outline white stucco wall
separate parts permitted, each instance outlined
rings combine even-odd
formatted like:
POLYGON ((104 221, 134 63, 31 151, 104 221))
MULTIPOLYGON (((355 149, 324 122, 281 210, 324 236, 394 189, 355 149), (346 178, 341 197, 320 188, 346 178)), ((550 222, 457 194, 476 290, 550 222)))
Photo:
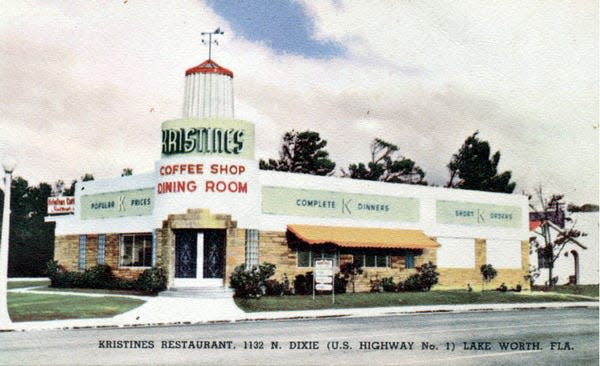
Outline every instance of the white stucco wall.
POLYGON ((261 214, 259 229, 283 231, 289 223, 301 224, 378 227, 417 229, 423 230, 427 235, 436 237, 477 238, 515 240, 526 240, 528 236, 528 202, 526 196, 515 194, 504 194, 474 191, 389 183, 385 183, 334 177, 326 177, 270 171, 259 171, 259 181, 261 185, 295 188, 300 189, 321 190, 364 194, 415 198, 419 200, 419 222, 409 222, 383 221, 320 217, 274 215, 261 214), (521 210, 521 225, 517 228, 510 228, 469 225, 449 225, 436 223, 436 200, 460 201, 499 205, 518 206, 521 210))
MULTIPOLYGON (((574 220, 575 228, 587 234, 587 235, 576 239, 581 243, 588 248, 584 249, 572 243, 567 244, 556 261, 553 271, 553 276, 558 278, 558 285, 568 283, 570 276, 575 274, 575 262, 573 252, 578 253, 579 263, 579 271, 578 284, 599 284, 599 227, 598 212, 592 212, 590 213, 573 213, 569 216, 574 220)), ((548 269, 540 269, 540 276, 535 279, 535 284, 542 285, 548 283, 548 269)), ((530 263, 537 267, 538 265, 538 257, 534 250, 530 257, 530 263)))
POLYGON ((458 238, 438 237, 437 241, 440 245, 437 251, 437 266, 440 268, 475 268, 475 240, 467 238, 458 238))
POLYGON ((486 263, 492 265, 497 269, 519 269, 522 267, 521 258, 521 241, 517 240, 508 240, 488 239, 486 242, 486 263))

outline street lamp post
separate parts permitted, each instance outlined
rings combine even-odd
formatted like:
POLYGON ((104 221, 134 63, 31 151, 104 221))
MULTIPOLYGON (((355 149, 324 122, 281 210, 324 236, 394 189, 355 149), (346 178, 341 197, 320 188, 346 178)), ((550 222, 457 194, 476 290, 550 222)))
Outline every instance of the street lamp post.
POLYGON ((16 161, 13 159, 7 159, 2 165, 5 173, 4 182, 4 200, 3 211, 2 228, 0 240, 0 329, 8 329, 11 323, 11 321, 8 313, 7 300, 8 262, 9 240, 10 206, 11 196, 12 174, 16 166, 16 161))

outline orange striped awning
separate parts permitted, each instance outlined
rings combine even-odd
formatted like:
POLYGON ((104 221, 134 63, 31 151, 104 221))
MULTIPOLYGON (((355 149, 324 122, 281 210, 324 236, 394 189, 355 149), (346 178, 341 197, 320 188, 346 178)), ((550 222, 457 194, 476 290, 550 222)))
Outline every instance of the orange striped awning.
POLYGON ((422 231, 418 230, 393 229, 375 228, 364 228, 310 225, 291 224, 286 226, 290 232, 303 241, 309 244, 314 245, 332 243, 342 247, 359 248, 413 249, 418 249, 437 248, 439 244, 425 235, 422 231))

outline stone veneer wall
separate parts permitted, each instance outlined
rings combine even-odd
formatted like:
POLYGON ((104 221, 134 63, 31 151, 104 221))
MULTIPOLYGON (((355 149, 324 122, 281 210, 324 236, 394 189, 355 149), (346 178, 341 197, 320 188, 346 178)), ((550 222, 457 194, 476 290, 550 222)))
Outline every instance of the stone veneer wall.
MULTIPOLYGON (((163 228, 157 231, 157 265, 167 269, 169 286, 172 286, 174 277, 175 241, 174 229, 226 229, 225 272, 224 284, 228 286, 230 276, 235 267, 245 263, 245 229, 239 229, 229 215, 210 214, 209 210, 199 209, 190 209, 186 214, 170 215, 163 223, 163 228)), ((285 274, 292 284, 296 275, 308 272, 311 268, 297 267, 297 252, 288 246, 285 232, 273 231, 260 231, 259 236, 259 263, 269 262, 276 265, 276 272, 273 278, 280 281, 285 274)), ((466 289, 470 283, 474 290, 481 290, 482 279, 479 267, 486 263, 486 243, 484 239, 475 239, 475 268, 437 268, 441 278, 435 288, 442 289, 466 289)), ((391 255, 391 268, 367 268, 355 283, 356 291, 370 291, 370 281, 387 277, 393 277, 396 283, 405 279, 417 270, 404 268, 404 257, 399 255, 391 255)), ((518 269, 497 269, 498 275, 495 279, 486 285, 486 289, 496 288, 504 282, 510 289, 520 283, 524 290, 529 288, 529 282, 524 278, 529 272, 529 243, 525 239, 521 244, 521 259, 522 267, 518 269)), ((79 235, 56 236, 54 257, 65 270, 79 271, 79 235)), ((115 275, 122 278, 133 279, 137 278, 145 268, 119 268, 119 234, 106 234, 105 257, 105 264, 111 266, 115 275)), ((87 236, 86 253, 86 269, 97 264, 98 234, 91 234, 87 236)), ((419 266, 429 261, 436 264, 436 249, 427 249, 415 257, 415 266, 419 266)), ((340 254, 340 263, 352 261, 352 255, 340 254)))
MULTIPOLYGON (((54 259, 66 270, 71 271, 79 271, 79 235, 67 235, 63 236, 56 236, 55 243, 54 259)), ((114 275, 120 278, 129 279, 136 279, 147 267, 134 268, 136 267, 119 267, 120 234, 116 233, 106 234, 105 249, 105 264, 111 267, 114 275)), ((98 240, 99 234, 87 234, 86 245, 85 268, 87 269, 97 265, 98 255, 98 240)), ((159 257, 157 257, 157 264, 159 264, 159 257)))
MULTIPOLYGON (((261 231, 259 234, 259 246, 260 254, 259 259, 260 263, 268 262, 276 265, 276 272, 273 278, 279 281, 286 275, 292 285, 296 275, 312 271, 312 269, 307 267, 297 267, 297 252, 288 246, 285 232, 271 231, 261 231)), ((405 279, 410 275, 417 271, 414 269, 408 269, 404 268, 404 257, 399 255, 391 255, 391 268, 372 268, 364 269, 363 274, 358 277, 355 283, 356 292, 369 291, 371 287, 371 280, 380 280, 385 277, 393 277, 396 283, 401 280, 405 279)), ((435 265, 435 249, 431 250, 423 250, 422 254, 415 257, 415 267, 432 260, 435 265)), ((342 253, 340 256, 340 264, 353 261, 352 255, 342 253)), ((348 290, 351 291, 349 283, 348 290)))
MULTIPOLYGON (((487 264, 486 251, 486 241, 483 239, 476 239, 475 246, 475 268, 437 268, 440 275, 439 288, 450 289, 466 289, 468 283, 477 291, 481 290, 483 281, 480 269, 482 265, 487 264)), ((521 242, 521 269, 508 269, 496 268, 498 273, 496 278, 485 285, 485 289, 494 289, 498 287, 503 283, 510 288, 514 288, 517 284, 521 285, 523 289, 530 289, 529 281, 524 278, 529 274, 529 243, 526 239, 521 242)))
POLYGON ((59 265, 60 265, 65 269, 71 271, 78 271, 79 269, 78 263, 79 259, 79 235, 65 235, 61 236, 56 236, 55 239, 54 260, 58 261, 59 265))

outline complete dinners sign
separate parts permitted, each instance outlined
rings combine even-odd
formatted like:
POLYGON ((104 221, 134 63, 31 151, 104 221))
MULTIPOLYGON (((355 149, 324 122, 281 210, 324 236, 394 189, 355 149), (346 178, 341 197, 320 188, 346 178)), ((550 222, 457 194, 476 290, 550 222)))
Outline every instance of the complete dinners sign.
POLYGON ((412 198, 327 191, 268 186, 262 186, 262 213, 266 214, 339 218, 364 219, 404 222, 417 222, 419 218, 419 200, 412 198))
POLYGON ((85 195, 81 197, 81 219, 98 219, 119 217, 128 216, 136 216, 151 215, 153 211, 154 199, 154 188, 148 188, 146 189, 140 189, 85 195))

